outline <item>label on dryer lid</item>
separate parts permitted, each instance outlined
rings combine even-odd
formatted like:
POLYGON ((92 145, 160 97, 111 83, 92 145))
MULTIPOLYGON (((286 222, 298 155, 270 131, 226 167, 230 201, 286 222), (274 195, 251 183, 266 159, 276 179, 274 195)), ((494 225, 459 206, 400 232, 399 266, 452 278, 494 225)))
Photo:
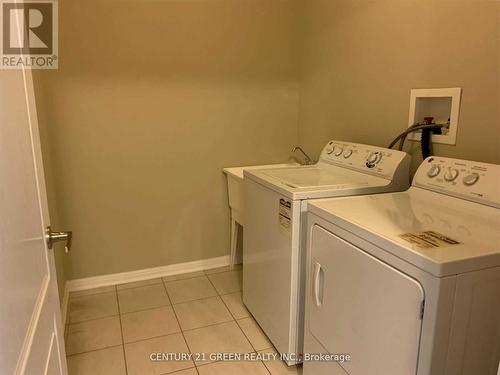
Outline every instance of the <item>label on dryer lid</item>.
POLYGON ((286 200, 282 198, 281 197, 279 204, 279 211, 278 218, 279 224, 282 230, 286 232, 290 232, 291 230, 291 201, 286 200))
POLYGON ((423 231, 421 232, 411 232, 398 235, 404 240, 421 248, 425 248, 426 249, 430 248, 443 247, 460 244, 461 243, 438 232, 432 231, 423 231))

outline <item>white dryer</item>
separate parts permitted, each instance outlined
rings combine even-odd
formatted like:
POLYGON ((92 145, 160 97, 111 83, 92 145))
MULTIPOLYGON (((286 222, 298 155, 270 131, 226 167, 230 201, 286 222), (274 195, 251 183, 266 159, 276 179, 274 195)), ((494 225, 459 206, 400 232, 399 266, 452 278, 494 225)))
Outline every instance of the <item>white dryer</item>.
POLYGON ((500 352, 500 166, 496 165, 431 156, 420 165, 409 191, 370 196, 317 200, 308 205, 308 223, 307 286, 304 353, 349 354, 349 362, 315 361, 306 354, 304 362, 304 375, 338 374, 403 375, 417 374, 424 375, 496 375, 499 366, 500 352))
POLYGON ((324 147, 317 165, 286 167, 244 171, 245 227, 243 253, 243 300, 246 306, 280 353, 290 355, 286 362, 292 364, 302 361, 297 355, 302 352, 305 275, 305 213, 308 199, 366 194, 406 190, 409 185, 409 157, 406 153, 367 145, 335 141, 331 141, 324 147))

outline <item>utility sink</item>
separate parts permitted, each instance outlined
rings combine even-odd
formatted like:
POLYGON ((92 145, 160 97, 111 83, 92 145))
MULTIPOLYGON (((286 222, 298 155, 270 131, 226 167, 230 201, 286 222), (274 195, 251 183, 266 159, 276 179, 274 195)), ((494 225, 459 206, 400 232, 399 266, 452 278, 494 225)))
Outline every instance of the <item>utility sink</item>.
POLYGON ((243 180, 244 176, 242 172, 246 169, 262 169, 282 167, 290 167, 297 166, 297 163, 289 163, 285 164, 260 165, 222 168, 227 177, 229 206, 231 211, 231 249, 230 266, 232 267, 237 263, 241 263, 242 259, 241 254, 236 255, 236 249, 238 241, 238 233, 240 233, 240 226, 243 227, 244 221, 243 180))
POLYGON ((295 163, 289 163, 287 164, 281 164, 261 165, 249 166, 235 167, 223 168, 223 172, 227 175, 229 206, 230 206, 232 219, 236 220, 238 224, 243 225, 243 177, 244 179, 243 171, 250 169, 263 169, 283 167, 291 167, 299 165, 295 163))

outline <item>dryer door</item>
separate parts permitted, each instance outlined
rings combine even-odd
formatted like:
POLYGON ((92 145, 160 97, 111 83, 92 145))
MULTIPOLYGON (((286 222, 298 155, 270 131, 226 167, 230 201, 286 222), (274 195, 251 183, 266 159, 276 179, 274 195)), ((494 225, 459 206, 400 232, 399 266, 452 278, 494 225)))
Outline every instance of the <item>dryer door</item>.
POLYGON ((416 374, 421 326, 421 310, 424 297, 423 289, 418 282, 317 225, 312 228, 311 249, 311 279, 309 327, 312 335, 332 354, 351 354, 352 360, 341 364, 350 375, 366 374, 380 375, 401 374, 416 374))

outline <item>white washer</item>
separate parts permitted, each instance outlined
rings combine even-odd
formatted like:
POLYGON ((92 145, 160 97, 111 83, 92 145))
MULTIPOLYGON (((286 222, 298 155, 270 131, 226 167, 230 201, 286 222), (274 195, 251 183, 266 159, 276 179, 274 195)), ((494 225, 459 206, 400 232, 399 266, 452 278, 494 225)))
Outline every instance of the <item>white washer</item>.
POLYGON ((316 165, 244 171, 245 227, 243 253, 243 301, 279 352, 284 354, 291 353, 286 363, 293 364, 302 361, 294 355, 302 352, 303 336, 303 296, 305 285, 305 218, 306 204, 308 200, 318 198, 376 193, 405 190, 409 185, 409 168, 410 158, 406 153, 372 146, 336 141, 331 141, 324 148, 316 165))
POLYGON ((304 375, 338 374, 371 375, 409 374, 464 375, 473 374, 496 375, 499 366, 500 352, 500 166, 496 165, 431 156, 420 165, 409 191, 370 196, 317 200, 308 205, 307 288, 305 330, 305 353, 349 353, 353 359, 342 363, 304 360, 304 375))

